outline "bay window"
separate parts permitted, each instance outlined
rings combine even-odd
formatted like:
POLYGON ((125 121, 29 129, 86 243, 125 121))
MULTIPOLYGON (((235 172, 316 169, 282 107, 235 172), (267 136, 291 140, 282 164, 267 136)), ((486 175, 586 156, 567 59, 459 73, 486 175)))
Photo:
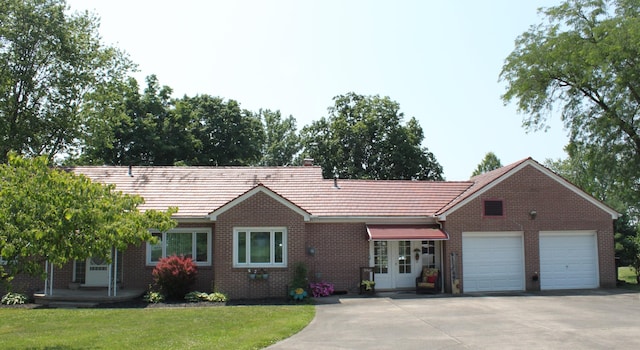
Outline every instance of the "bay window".
POLYGON ((234 267, 286 267, 287 235, 286 228, 280 227, 258 227, 256 228, 235 228, 233 240, 234 248, 234 267))

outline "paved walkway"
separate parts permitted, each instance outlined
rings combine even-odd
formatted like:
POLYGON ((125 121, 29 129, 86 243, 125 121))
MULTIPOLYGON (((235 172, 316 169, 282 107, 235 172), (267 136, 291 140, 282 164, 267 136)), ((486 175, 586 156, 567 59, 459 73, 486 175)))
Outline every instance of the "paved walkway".
POLYGON ((297 334, 268 348, 273 349, 494 349, 640 349, 640 293, 622 290, 594 290, 588 291, 521 293, 509 295, 475 295, 427 297, 399 293, 381 294, 375 297, 348 296, 323 298, 316 307, 316 317, 307 327, 297 334))

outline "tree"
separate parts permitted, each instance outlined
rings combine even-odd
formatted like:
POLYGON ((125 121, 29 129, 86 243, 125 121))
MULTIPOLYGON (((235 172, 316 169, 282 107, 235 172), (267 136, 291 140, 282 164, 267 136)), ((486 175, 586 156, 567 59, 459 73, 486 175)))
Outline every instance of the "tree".
POLYGON ((260 119, 251 112, 240 108, 240 104, 232 99, 225 102, 222 98, 205 95, 200 95, 195 97, 184 97, 176 102, 176 107, 180 112, 188 116, 195 126, 193 132, 197 145, 194 151, 194 162, 190 165, 255 165, 260 161, 265 137, 264 130, 260 119))
POLYGON ((85 112, 91 122, 88 126, 84 141, 85 148, 76 163, 83 164, 132 165, 173 165, 178 162, 188 162, 194 155, 196 144, 193 133, 194 126, 189 113, 181 113, 180 109, 173 108, 175 102, 171 99, 172 89, 167 86, 161 86, 156 76, 152 75, 146 78, 147 86, 141 95, 137 81, 133 78, 129 78, 127 83, 116 85, 111 88, 96 92, 94 100, 100 102, 87 104, 85 112))
POLYGON ((559 108, 562 112, 561 118, 570 132, 569 156, 587 165, 586 169, 597 170, 598 179, 611 178, 609 185, 631 196, 624 201, 634 206, 640 199, 640 72, 640 0, 568 0, 558 6, 540 10, 546 18, 546 23, 534 26, 517 38, 515 50, 507 57, 499 78, 508 84, 502 99, 506 103, 516 100, 518 110, 526 114, 522 125, 529 130, 544 129, 554 109, 559 108))
POLYGON ((300 139, 297 133, 295 117, 291 116, 282 120, 280 111, 260 110, 258 114, 263 121, 265 132, 265 142, 260 165, 269 166, 283 166, 293 164, 296 154, 301 150, 300 139))
POLYGON ((27 155, 45 155, 50 159, 74 147, 82 132, 82 127, 85 123, 80 112, 87 94, 99 86, 124 77, 133 66, 123 53, 116 49, 102 45, 97 31, 98 19, 87 13, 67 14, 65 0, 5 0, 0 3, 0 162, 6 162, 8 153, 12 151, 27 155))
MULTIPOLYGON (((625 190, 616 185, 616 176, 611 176, 611 172, 601 168, 608 166, 606 162, 595 162, 586 160, 593 160, 601 153, 597 152, 593 155, 588 153, 593 152, 593 147, 589 145, 582 145, 574 143, 568 147, 570 156, 563 160, 546 160, 545 165, 552 170, 599 200, 604 202, 622 214, 615 222, 614 227, 615 252, 622 266, 633 266, 636 271, 640 271, 640 235, 638 231, 638 205, 628 205, 626 200, 632 196, 627 193, 629 189, 625 190)), ((640 280, 640 274, 636 277, 640 280)))
POLYGON ((153 239, 149 228, 165 231, 177 225, 170 217, 178 209, 172 208, 165 212, 149 210, 142 213, 136 208, 144 202, 140 196, 127 195, 115 190, 114 186, 92 183, 87 177, 62 169, 49 168, 45 157, 28 159, 9 154, 9 163, 0 165, 0 257, 7 263, 0 266, 0 279, 7 284, 16 274, 24 273, 35 276, 43 276, 45 260, 58 267, 74 260, 83 260, 89 257, 100 257, 109 261, 111 248, 123 250, 129 246, 153 239))
POLYGON ((503 167, 500 161, 497 157, 493 152, 488 152, 485 157, 473 172, 471 176, 475 176, 503 167))
POLYGON ((301 136, 304 149, 303 156, 315 159, 323 168, 323 177, 334 177, 334 169, 340 177, 366 179, 405 179, 442 180, 442 169, 431 152, 421 146, 424 136, 422 129, 415 118, 411 118, 406 124, 402 126, 403 114, 399 112, 399 104, 386 97, 358 95, 354 93, 334 97, 335 106, 329 108, 329 116, 313 123, 302 130, 301 136))

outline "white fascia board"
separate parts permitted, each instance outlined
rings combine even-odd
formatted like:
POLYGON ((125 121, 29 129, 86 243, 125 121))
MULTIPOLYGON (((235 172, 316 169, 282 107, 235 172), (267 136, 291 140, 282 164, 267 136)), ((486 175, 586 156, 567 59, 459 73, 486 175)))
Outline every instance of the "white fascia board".
POLYGON ((318 223, 355 223, 378 224, 432 224, 437 223, 436 218, 432 216, 409 216, 405 217, 391 216, 386 217, 384 216, 311 216, 311 222, 318 223))
POLYGON ((187 216, 172 216, 172 220, 173 219, 180 223, 207 223, 211 221, 208 216, 197 217, 187 216))

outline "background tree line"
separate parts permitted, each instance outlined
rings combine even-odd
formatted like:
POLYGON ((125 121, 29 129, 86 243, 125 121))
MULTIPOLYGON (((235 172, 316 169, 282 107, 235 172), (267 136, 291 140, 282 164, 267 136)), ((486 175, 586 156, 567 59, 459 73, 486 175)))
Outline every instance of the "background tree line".
POLYGON ((405 123, 398 103, 386 97, 360 95, 353 93, 336 96, 327 116, 305 127, 299 134, 294 116, 283 117, 279 111, 268 110, 250 111, 241 107, 240 102, 206 94, 173 98, 171 88, 160 84, 156 75, 148 76, 143 92, 131 74, 136 67, 126 54, 117 48, 106 46, 100 41, 97 18, 87 13, 75 13, 68 9, 64 0, 8 0, 0 5, 0 161, 6 162, 9 152, 30 156, 46 155, 50 159, 66 164, 129 165, 293 165, 308 157, 315 158, 330 177, 335 167, 340 177, 382 179, 397 178, 442 180, 442 169, 433 155, 423 146, 424 134, 416 119, 412 118, 405 123))

